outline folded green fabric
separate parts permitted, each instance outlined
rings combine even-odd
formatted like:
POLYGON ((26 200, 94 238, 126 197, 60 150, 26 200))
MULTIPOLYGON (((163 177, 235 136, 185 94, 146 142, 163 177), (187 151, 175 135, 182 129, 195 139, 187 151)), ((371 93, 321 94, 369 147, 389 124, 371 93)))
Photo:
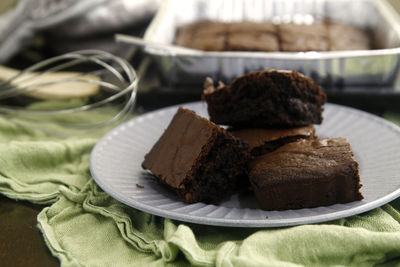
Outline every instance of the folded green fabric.
POLYGON ((36 203, 49 204, 38 216, 38 225, 50 250, 60 261, 62 266, 184 266, 190 265, 200 266, 371 266, 375 265, 392 266, 400 265, 400 199, 366 213, 348 218, 320 224, 270 229, 239 228, 217 227, 184 223, 154 216, 131 208, 115 200, 99 188, 90 177, 89 162, 90 151, 99 136, 59 140, 21 126, 17 126, 11 121, 0 118, 0 193, 12 198, 28 200, 36 203))
MULTIPOLYGON (((241 229, 184 224, 144 213, 123 205, 100 190, 91 179, 81 192, 75 192, 63 187, 60 191, 62 195, 60 200, 40 213, 38 219, 40 228, 44 234, 46 242, 53 253, 59 257, 63 266, 154 266, 166 264, 173 266, 185 265, 186 259, 191 265, 202 266, 319 266, 324 265, 347 266, 368 266, 393 260, 400 256, 400 234, 399 213, 389 204, 365 214, 324 224, 299 226, 279 229, 241 229)), ((400 201, 392 203, 399 207, 400 201)))
POLYGON ((73 191, 79 191, 91 177, 88 168, 88 162, 91 150, 97 139, 83 139, 81 140, 57 141, 12 141, 5 144, 0 144, 0 176, 0 192, 11 198, 27 200, 40 204, 48 204, 56 201, 59 195, 59 187, 62 185, 67 187, 73 191))

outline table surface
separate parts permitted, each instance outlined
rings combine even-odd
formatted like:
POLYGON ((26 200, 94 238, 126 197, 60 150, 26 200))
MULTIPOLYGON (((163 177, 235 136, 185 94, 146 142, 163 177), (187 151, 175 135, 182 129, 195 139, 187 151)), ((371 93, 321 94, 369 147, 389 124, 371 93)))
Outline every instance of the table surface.
POLYGON ((12 200, 0 195, 0 265, 5 266, 59 266, 59 261, 51 255, 44 242, 42 235, 36 226, 37 222, 36 218, 38 214, 43 208, 43 206, 37 205, 22 201, 19 202, 12 200))
MULTIPOLYGON (((37 227, 37 214, 46 206, 32 204, 24 201, 16 201, 0 195, 0 265, 9 266, 59 266, 59 260, 52 256, 45 244, 41 233, 37 227)), ((199 100, 199 94, 185 94, 183 89, 180 93, 166 90, 144 90, 139 92, 136 107, 136 112, 143 112, 170 105, 191 101, 199 100)), ((330 101, 342 104, 349 105, 371 112, 379 114, 389 110, 399 111, 398 103, 399 99, 385 96, 367 95, 362 96, 358 95, 350 95, 344 96, 340 94, 330 93, 328 97, 330 101)), ((150 84, 149 88, 160 86, 150 78, 143 81, 150 84)), ((397 10, 400 10, 400 5, 399 1, 393 0, 389 0, 397 10)))

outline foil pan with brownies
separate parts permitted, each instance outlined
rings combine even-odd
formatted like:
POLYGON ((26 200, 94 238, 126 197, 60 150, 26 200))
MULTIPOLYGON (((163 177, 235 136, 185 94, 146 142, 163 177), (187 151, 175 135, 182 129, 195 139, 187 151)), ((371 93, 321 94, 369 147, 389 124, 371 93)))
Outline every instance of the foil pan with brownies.
MULTIPOLYGON (((220 1, 200 0, 188 1, 166 0, 162 5, 145 33, 144 42, 160 44, 156 47, 150 45, 145 47, 145 52, 152 58, 159 69, 164 82, 171 85, 186 85, 201 84, 206 76, 226 82, 246 73, 270 68, 279 69, 292 69, 311 77, 320 84, 347 86, 371 85, 392 86, 398 77, 398 72, 400 61, 400 30, 399 17, 386 1, 362 0, 349 1, 337 0, 316 0, 264 1, 260 0, 250 1, 220 1), (217 51, 199 50, 210 42, 205 38, 200 38, 192 49, 184 49, 179 45, 178 32, 183 26, 203 21, 211 21, 232 25, 228 31, 243 31, 241 23, 253 24, 253 30, 257 32, 260 28, 265 32, 254 38, 249 34, 230 33, 226 39, 218 35, 212 40, 213 46, 217 46, 217 51), (329 22, 329 32, 320 33, 321 24, 329 22), (274 30, 270 26, 279 27, 279 43, 274 38, 274 30), (359 39, 366 39, 359 31, 366 32, 371 43, 367 45, 359 39), (293 38, 293 33, 303 33, 301 37, 293 38), (313 30, 305 33, 304 29, 311 25, 313 30), (266 46, 259 43, 269 43, 268 51, 264 51, 266 46), (303 42, 304 49, 298 49, 299 42, 303 42), (233 51, 221 51, 224 46, 233 51), (324 39, 330 39, 329 43, 324 43, 324 39), (281 46, 286 51, 281 51, 281 46)), ((130 43, 129 36, 118 36, 117 40, 130 43)), ((217 32, 221 30, 219 26, 212 29, 217 32)), ((199 90, 194 85, 192 90, 199 90)))

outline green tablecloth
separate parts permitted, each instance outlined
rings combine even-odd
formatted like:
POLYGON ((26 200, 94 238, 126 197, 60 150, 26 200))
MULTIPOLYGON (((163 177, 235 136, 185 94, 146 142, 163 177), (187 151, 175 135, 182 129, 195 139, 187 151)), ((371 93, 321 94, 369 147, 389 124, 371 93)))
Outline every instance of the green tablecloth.
MULTIPOLYGON (((38 226, 42 232, 45 241, 53 255, 59 258, 62 266, 185 266, 189 264, 203 266, 367 266, 377 265, 388 266, 400 265, 400 199, 366 213, 348 218, 320 224, 270 229, 251 229, 218 227, 189 224, 162 218, 141 212, 118 202, 102 191, 92 180, 89 170, 89 158, 91 149, 99 138, 97 134, 66 139, 62 140, 46 136, 36 131, 16 125, 10 120, 0 116, 0 193, 14 199, 26 200, 45 205, 38 217, 38 226)), ((390 119, 400 121, 397 114, 387 114, 390 119)))

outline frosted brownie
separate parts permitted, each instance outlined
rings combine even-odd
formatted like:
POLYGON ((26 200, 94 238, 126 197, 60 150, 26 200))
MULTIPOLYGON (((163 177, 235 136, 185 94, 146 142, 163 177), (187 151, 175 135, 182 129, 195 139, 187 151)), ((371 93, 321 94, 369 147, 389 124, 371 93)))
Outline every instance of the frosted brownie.
POLYGON ((255 193, 257 199, 262 209, 267 210, 279 210, 308 208, 355 201, 363 199, 363 197, 359 190, 361 186, 360 181, 357 161, 355 159, 349 143, 343 138, 324 138, 326 139, 302 140, 287 144, 270 153, 265 154, 253 160, 249 165, 250 170, 249 174, 250 182, 255 193))
POLYGON ((185 202, 192 203, 200 201, 215 204, 236 190, 240 180, 247 177, 247 163, 249 159, 248 145, 234 137, 222 128, 204 118, 200 117, 190 110, 179 108, 166 130, 145 157, 142 167, 149 170, 158 178, 161 183, 165 184, 174 190, 185 202))

